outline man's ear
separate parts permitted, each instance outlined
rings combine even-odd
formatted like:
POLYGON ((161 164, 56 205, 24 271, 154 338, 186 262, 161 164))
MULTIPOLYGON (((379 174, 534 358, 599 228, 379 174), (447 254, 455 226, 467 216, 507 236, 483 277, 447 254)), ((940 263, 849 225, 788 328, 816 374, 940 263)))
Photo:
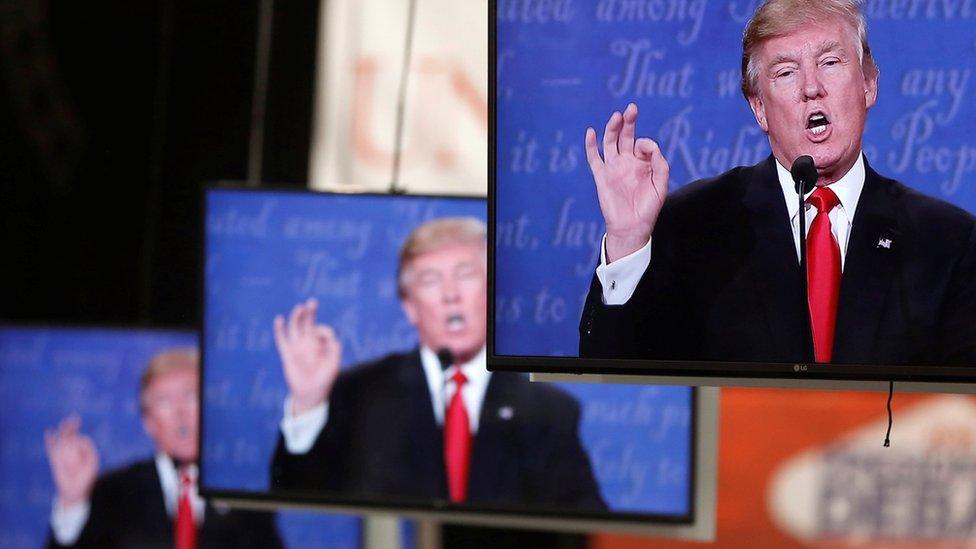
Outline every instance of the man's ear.
POLYGON ((751 109, 758 124, 763 131, 763 132, 768 133, 768 126, 763 101, 757 93, 749 97, 749 102, 751 109))
POLYGON ((405 315, 408 319, 412 326, 416 326, 417 322, 417 314, 416 307, 408 297, 404 296, 405 297, 401 297, 400 303, 405 315))
POLYGON ((140 417, 144 430, 151 440, 156 441, 157 439, 157 426, 155 422, 152 418, 148 416, 143 412, 140 417))
POLYGON ((869 109, 875 104, 878 92, 878 74, 876 73, 873 77, 869 78, 865 77, 864 82, 866 108, 869 109))

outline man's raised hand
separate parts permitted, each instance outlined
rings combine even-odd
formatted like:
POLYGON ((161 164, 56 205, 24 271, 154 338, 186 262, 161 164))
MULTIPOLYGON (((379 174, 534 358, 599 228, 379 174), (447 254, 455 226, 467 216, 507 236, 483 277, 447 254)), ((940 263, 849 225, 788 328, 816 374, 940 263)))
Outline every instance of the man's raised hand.
POLYGON ((636 104, 630 103, 623 113, 614 112, 606 125, 603 141, 603 158, 599 154, 595 130, 587 127, 585 139, 586 156, 596 185, 600 207, 605 220, 607 231, 607 263, 630 254, 644 246, 650 238, 668 190, 669 166, 657 144, 649 138, 635 139, 635 129, 638 110, 636 104))
POLYGON ((287 321, 280 315, 276 316, 273 323, 275 340, 292 400, 292 415, 299 415, 325 402, 328 398, 339 372, 342 351, 341 344, 330 326, 316 324, 315 317, 318 305, 316 300, 310 299, 294 306, 287 321))
POLYGON ((44 436, 46 450, 60 505, 65 508, 84 502, 88 500, 99 469, 99 456, 92 439, 80 433, 81 420, 76 414, 62 420, 56 429, 47 429, 44 436))

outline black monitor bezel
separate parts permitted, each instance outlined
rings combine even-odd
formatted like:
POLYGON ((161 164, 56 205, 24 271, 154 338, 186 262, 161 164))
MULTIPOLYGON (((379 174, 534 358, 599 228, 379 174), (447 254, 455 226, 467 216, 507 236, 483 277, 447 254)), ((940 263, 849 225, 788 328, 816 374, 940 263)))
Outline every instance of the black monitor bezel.
POLYGON ((489 128, 488 151, 488 214, 489 236, 488 259, 488 300, 489 318, 487 348, 488 370, 553 374, 646 375, 649 383, 655 378, 689 378, 689 384, 708 386, 762 386, 794 388, 797 381, 809 380, 813 382, 839 382, 838 388, 859 389, 877 382, 902 382, 931 384, 931 391, 955 391, 960 388, 947 385, 976 384, 976 363, 972 367, 931 364, 865 364, 794 362, 745 362, 727 361, 581 358, 575 357, 501 355, 496 352, 495 279, 496 252, 497 146, 497 0, 489 0, 489 33, 488 124, 489 128))

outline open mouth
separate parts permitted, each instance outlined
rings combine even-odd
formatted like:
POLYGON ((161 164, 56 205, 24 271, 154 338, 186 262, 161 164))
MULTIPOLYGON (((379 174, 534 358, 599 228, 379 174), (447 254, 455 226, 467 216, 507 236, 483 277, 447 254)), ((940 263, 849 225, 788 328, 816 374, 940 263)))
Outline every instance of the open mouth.
POLYGON ((448 331, 457 331, 461 330, 465 327, 466 323, 465 319, 463 315, 459 313, 455 313, 448 316, 447 321, 447 327, 448 331))
POLYGON ((807 128, 806 129, 814 135, 821 135, 826 131, 830 123, 825 113, 819 111, 815 111, 808 116, 807 128))

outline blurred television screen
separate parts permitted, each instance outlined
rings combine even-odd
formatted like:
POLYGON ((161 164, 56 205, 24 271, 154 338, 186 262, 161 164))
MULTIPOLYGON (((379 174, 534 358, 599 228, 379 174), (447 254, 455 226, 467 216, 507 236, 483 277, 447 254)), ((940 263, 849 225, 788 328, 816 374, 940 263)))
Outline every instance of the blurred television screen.
POLYGON ((212 188, 206 192, 202 475, 204 490, 215 497, 270 502, 301 502, 358 509, 373 508, 442 513, 459 521, 470 515, 559 518, 571 527, 574 519, 676 524, 693 522, 695 390, 687 387, 532 383, 525 374, 486 371, 485 362, 487 279, 485 200, 439 196, 347 195, 288 191, 212 188), (465 491, 455 492, 452 409, 455 371, 463 371, 468 451, 465 491), (316 424, 302 445, 284 435, 292 421, 304 417, 316 424))
MULTIPOLYGON (((96 327, 77 327, 1 326, 0 331, 0 510, 0 548, 32 548, 44 546, 49 535, 56 488, 45 447, 45 432, 56 429, 65 418, 78 417, 80 433, 91 439, 97 452, 99 474, 111 474, 152 459, 156 449, 144 428, 140 412, 140 378, 153 357, 167 350, 197 348, 197 335, 195 331, 96 327)), ((281 511, 273 518, 285 547, 304 547, 324 542, 336 547, 355 548, 360 544, 360 519, 352 517, 327 516, 320 513, 281 511)), ((161 493, 159 502, 145 500, 146 508, 163 505, 161 493)))

